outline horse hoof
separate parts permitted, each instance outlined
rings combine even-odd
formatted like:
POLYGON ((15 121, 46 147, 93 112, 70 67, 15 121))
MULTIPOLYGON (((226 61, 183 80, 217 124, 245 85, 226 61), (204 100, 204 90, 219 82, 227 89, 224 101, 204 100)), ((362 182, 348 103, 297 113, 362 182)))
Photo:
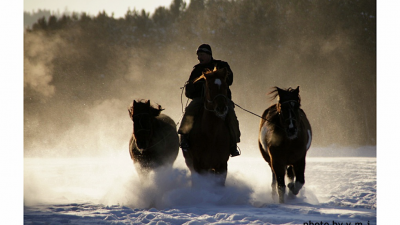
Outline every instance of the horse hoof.
POLYGON ((304 184, 303 184, 299 182, 292 183, 294 182, 290 183, 289 182, 288 187, 289 189, 293 195, 297 195, 302 187, 303 187, 304 184))
POLYGON ((284 199, 284 195, 280 195, 282 196, 279 196, 279 203, 281 204, 285 203, 284 199))

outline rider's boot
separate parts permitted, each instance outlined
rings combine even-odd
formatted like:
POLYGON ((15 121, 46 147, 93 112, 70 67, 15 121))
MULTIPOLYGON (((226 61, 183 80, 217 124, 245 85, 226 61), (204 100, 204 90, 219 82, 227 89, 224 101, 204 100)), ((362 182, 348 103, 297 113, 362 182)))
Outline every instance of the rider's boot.
POLYGON ((234 145, 230 147, 230 153, 231 157, 239 156, 241 154, 238 150, 237 144, 235 143, 234 145))
POLYGON ((230 139, 230 153, 231 157, 239 156, 241 154, 239 150, 238 151, 237 143, 241 142, 240 141, 240 132, 237 127, 237 132, 234 128, 234 125, 230 124, 227 124, 231 126, 229 127, 230 139), (235 134, 238 133, 239 133, 239 135, 235 134))
POLYGON ((240 137, 239 122, 234 111, 234 106, 231 106, 226 119, 226 123, 228 127, 230 136, 230 154, 232 158, 241 154, 239 150, 238 151, 237 143, 241 142, 240 141, 240 137))

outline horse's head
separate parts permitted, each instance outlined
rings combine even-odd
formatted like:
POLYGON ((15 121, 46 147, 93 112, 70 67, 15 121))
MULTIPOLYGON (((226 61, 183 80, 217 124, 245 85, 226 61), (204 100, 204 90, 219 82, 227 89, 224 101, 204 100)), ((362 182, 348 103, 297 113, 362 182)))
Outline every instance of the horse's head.
POLYGON ((279 118, 283 129, 284 129, 286 134, 289 139, 293 139, 297 137, 299 126, 300 120, 299 115, 300 105, 299 86, 295 89, 289 88, 285 90, 277 87, 270 93, 275 93, 274 98, 279 95, 279 102, 277 105, 277 110, 279 114, 279 118))
POLYGON ((200 77, 196 81, 202 78, 206 79, 205 97, 207 102, 205 104, 205 109, 209 111, 213 111, 219 118, 225 119, 228 112, 228 106, 229 100, 227 96, 228 92, 228 85, 226 79, 229 71, 225 68, 217 70, 215 67, 213 71, 207 71, 200 77))
POLYGON ((154 120, 154 117, 158 116, 162 110, 160 105, 156 108, 150 105, 150 100, 142 100, 138 101, 134 100, 132 106, 128 110, 131 118, 133 122, 133 134, 135 137, 136 143, 138 148, 142 150, 146 150, 149 146, 150 141, 152 136, 153 129, 152 128, 152 124, 154 120))

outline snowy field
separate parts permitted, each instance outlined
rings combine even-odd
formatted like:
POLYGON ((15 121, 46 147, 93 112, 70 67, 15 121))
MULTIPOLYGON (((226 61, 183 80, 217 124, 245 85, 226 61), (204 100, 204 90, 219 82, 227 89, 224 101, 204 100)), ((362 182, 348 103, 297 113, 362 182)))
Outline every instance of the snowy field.
MULTIPOLYGON (((197 224, 295 224, 332 225, 336 224, 369 225, 376 224, 377 207, 376 192, 377 187, 376 170, 376 157, 348 157, 344 158, 332 157, 327 158, 317 157, 307 157, 306 183, 297 197, 286 196, 286 204, 279 204, 271 193, 271 173, 268 165, 259 155, 249 156, 244 155, 230 159, 228 166, 228 175, 226 187, 214 187, 204 182, 203 186, 191 187, 189 172, 180 153, 172 171, 164 169, 154 172, 145 183, 140 183, 128 153, 118 156, 95 158, 24 158, 24 224, 197 224)), ((197 177, 200 181, 205 178, 197 177)))

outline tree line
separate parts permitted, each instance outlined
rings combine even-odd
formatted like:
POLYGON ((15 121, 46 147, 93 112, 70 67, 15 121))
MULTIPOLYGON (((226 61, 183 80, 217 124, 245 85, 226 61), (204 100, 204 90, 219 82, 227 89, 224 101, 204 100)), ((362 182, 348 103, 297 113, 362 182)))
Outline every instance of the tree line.
MULTIPOLYGON (((187 79, 192 67, 196 62, 195 50, 202 42, 212 45, 214 57, 229 62, 234 72, 233 100, 260 113, 269 105, 266 94, 271 86, 289 87, 299 85, 304 108, 313 126, 313 133, 317 134, 316 145, 339 143, 346 145, 376 145, 376 1, 368 0, 307 1, 243 0, 193 0, 188 4, 182 0, 173 0, 169 7, 158 7, 152 15, 144 10, 127 10, 124 18, 115 18, 104 11, 95 16, 75 13, 60 16, 52 15, 40 18, 24 32, 24 77, 25 145, 27 149, 39 140, 56 141, 46 133, 37 130, 51 130, 56 125, 65 129, 72 128, 78 117, 74 112, 83 110, 108 99, 122 99, 128 102, 135 94, 148 92, 150 96, 155 95, 151 90, 165 96, 171 88, 179 89, 187 79), (61 114, 64 120, 58 120, 61 114)), ((180 109, 179 93, 174 100, 164 100, 180 109)), ((244 116, 242 127, 251 120, 244 116)))

